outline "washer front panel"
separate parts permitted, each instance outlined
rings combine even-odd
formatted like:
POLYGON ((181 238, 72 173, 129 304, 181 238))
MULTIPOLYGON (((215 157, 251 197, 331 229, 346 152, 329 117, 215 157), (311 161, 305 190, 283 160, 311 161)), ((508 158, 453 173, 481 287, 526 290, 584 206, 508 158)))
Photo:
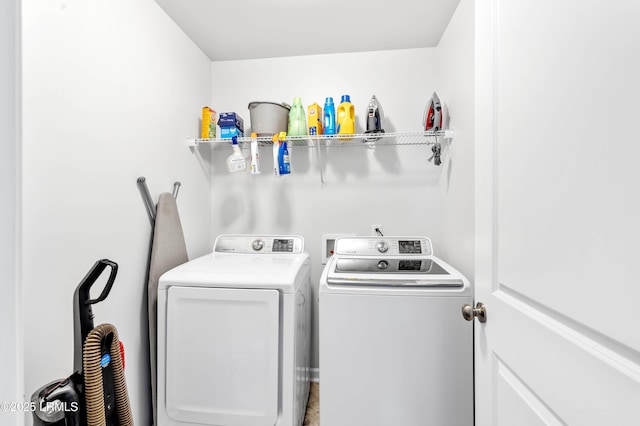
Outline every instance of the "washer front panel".
POLYGON ((320 291, 319 349, 320 353, 320 416, 324 426, 378 426, 473 425, 473 324, 463 319, 460 310, 465 303, 471 303, 471 297, 419 297, 397 294, 384 297, 371 294, 337 294, 320 291))

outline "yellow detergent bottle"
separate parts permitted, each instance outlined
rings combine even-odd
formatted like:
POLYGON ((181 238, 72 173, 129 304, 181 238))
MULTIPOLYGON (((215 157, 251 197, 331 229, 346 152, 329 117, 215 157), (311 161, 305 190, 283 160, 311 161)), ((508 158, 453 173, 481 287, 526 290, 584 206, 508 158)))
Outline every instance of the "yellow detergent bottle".
MULTIPOLYGON (((342 95, 341 102, 338 107, 337 119, 337 123, 338 127, 337 132, 339 134, 355 134, 355 110, 353 105, 351 104, 349 95, 342 95)), ((340 137, 340 139, 344 139, 349 140, 353 138, 348 138, 340 137)))

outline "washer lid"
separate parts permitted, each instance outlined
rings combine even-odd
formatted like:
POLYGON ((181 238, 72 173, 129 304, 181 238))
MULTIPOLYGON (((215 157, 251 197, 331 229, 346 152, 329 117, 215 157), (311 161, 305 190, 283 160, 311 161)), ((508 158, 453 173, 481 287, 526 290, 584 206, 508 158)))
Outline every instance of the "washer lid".
POLYGON ((328 267, 327 284, 339 286, 399 287, 450 288, 460 289, 468 287, 468 282, 462 274, 440 259, 431 256, 411 257, 407 258, 398 256, 380 257, 361 256, 357 257, 343 256, 334 256, 328 267))
POLYGON ((308 253, 290 254, 279 253, 275 254, 261 254, 211 253, 171 269, 160 277, 158 288, 165 289, 172 286, 238 288, 252 288, 275 289, 288 293, 294 293, 304 271, 308 272, 310 265, 308 253))
POLYGON ((448 271, 441 266, 433 258, 397 258, 393 257, 387 258, 361 258, 337 257, 334 266, 335 273, 357 273, 390 274, 435 275, 450 275, 448 271))
POLYGON ((460 279, 453 279, 449 278, 441 279, 420 279, 416 277, 399 277, 387 276, 383 278, 379 277, 363 276, 334 277, 327 278, 327 285, 332 286, 372 287, 416 288, 451 288, 460 289, 464 288, 464 281, 460 279))

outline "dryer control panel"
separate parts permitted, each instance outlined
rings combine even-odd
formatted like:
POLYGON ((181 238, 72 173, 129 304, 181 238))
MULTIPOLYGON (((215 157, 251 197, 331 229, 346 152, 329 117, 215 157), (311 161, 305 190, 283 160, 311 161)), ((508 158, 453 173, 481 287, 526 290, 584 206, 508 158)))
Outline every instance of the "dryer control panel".
POLYGON ((301 254, 304 250, 304 240, 301 236, 281 235, 219 235, 214 244, 214 252, 231 253, 270 254, 301 254))

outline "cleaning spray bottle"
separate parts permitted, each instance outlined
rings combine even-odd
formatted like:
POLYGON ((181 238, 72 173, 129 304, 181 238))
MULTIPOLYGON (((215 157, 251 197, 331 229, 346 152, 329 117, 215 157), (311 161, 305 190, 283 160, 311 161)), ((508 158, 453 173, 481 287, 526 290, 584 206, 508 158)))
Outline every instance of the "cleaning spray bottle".
POLYGON ((273 142, 272 150, 273 164, 274 176, 278 176, 280 175, 279 162, 279 136, 278 134, 274 134, 272 138, 272 144, 273 142))
POLYGON ((232 140, 233 153, 227 158, 226 162, 228 169, 229 173, 244 171, 246 171, 246 161, 238 145, 237 137, 233 135, 232 140))
MULTIPOLYGON (((337 120, 337 134, 355 134, 355 110, 353 105, 351 104, 349 95, 342 95, 341 102, 338 107, 337 120)), ((352 139, 350 138, 340 138, 343 139, 352 139)))
POLYGON ((332 97, 327 97, 325 101, 324 108, 324 119, 323 124, 324 130, 324 134, 331 135, 336 133, 336 124, 335 108, 334 103, 332 97))
POLYGON ((251 155, 250 174, 261 174, 260 167, 258 147, 257 138, 257 133, 251 133, 251 155))
POLYGON ((279 174, 282 175, 291 173, 290 164, 290 160, 289 153, 286 141, 287 132, 279 132, 279 151, 278 158, 279 174))

